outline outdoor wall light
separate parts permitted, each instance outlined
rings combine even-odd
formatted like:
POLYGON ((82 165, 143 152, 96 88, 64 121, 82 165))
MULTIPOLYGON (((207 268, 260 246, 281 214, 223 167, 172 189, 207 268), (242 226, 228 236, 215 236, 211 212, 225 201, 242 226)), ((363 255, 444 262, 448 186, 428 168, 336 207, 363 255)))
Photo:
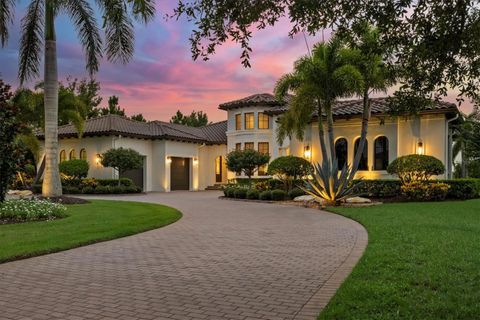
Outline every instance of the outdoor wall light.
POLYGON ((96 165, 100 165, 101 163, 101 156, 100 154, 96 154, 95 161, 96 165))
POLYGON ((169 155, 166 159, 166 163, 170 164, 172 161, 171 157, 169 155))
POLYGON ((417 150, 416 150, 418 155, 423 155, 424 153, 424 145, 422 140, 420 138, 417 143, 417 150))
POLYGON ((198 159, 199 158, 195 157, 193 159, 193 164, 196 165, 198 164, 198 159))
POLYGON ((308 146, 307 144, 304 148, 304 158, 308 159, 309 161, 311 158, 311 152, 309 144, 308 146))

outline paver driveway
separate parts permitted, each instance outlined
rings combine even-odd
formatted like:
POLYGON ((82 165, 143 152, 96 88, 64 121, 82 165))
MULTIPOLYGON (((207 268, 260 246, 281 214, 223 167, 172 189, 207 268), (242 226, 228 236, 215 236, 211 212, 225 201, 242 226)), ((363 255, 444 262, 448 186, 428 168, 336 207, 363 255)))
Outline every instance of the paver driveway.
POLYGON ((358 224, 340 216, 309 209, 291 206, 220 200, 218 192, 175 192, 119 197, 114 199, 163 203, 178 208, 185 216, 179 221, 169 226, 137 235, 53 254, 0 265, 0 319, 311 319, 315 317, 358 259, 367 243, 366 231, 358 224))

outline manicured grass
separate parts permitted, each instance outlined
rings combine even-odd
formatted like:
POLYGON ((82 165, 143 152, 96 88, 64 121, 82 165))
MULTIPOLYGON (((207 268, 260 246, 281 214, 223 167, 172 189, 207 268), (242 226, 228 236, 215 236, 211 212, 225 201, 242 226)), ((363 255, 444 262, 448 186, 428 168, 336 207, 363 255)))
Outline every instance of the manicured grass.
POLYGON ((162 205, 134 202, 93 200, 89 204, 69 205, 67 211, 68 217, 58 220, 5 225, 0 225, 0 262, 64 250, 96 242, 118 238, 161 227, 174 222, 180 218, 181 214, 178 210, 162 205))
POLYGON ((334 208, 330 210, 358 221, 367 228, 369 236, 369 244, 363 257, 324 311, 320 314, 319 319, 480 319, 480 199, 461 202, 413 203, 389 204, 364 208, 334 208))

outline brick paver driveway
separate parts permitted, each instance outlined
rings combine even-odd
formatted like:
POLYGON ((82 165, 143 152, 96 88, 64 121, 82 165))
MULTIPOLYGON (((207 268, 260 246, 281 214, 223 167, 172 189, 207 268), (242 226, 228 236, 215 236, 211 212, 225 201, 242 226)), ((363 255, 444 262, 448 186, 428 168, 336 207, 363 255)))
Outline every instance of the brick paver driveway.
POLYGON ((0 265, 0 319, 243 319, 314 319, 358 259, 367 243, 367 234, 360 225, 343 217, 310 209, 291 206, 220 200, 218 192, 175 192, 168 194, 154 193, 145 195, 118 197, 113 199, 164 203, 179 209, 185 214, 181 220, 169 226, 137 235, 62 252, 0 265))

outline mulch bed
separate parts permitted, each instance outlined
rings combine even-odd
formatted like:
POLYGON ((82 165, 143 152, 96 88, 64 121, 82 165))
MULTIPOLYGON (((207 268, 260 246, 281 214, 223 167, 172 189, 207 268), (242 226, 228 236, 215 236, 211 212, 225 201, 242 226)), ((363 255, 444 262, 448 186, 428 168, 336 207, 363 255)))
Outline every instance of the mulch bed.
POLYGON ((59 203, 67 205, 74 204, 87 204, 91 202, 89 201, 84 199, 73 197, 66 196, 52 197, 48 198, 41 196, 39 196, 38 199, 43 200, 47 200, 55 203, 59 203))

